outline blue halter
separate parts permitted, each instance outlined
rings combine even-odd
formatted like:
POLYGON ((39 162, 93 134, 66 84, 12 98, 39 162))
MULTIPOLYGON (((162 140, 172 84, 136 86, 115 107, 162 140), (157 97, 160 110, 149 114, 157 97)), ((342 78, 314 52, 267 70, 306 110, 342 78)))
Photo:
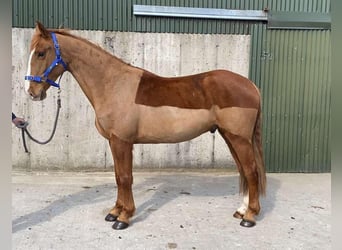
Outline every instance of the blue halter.
POLYGON ((39 83, 46 82, 55 87, 60 88, 60 87, 59 83, 57 83, 49 79, 48 80, 48 76, 55 67, 60 64, 64 67, 65 70, 67 70, 67 66, 66 64, 61 57, 61 55, 58 43, 56 36, 54 32, 51 32, 52 39, 54 44, 56 57, 55 59, 51 64, 45 71, 43 74, 43 76, 33 76, 31 75, 25 76, 25 80, 33 81, 39 83))

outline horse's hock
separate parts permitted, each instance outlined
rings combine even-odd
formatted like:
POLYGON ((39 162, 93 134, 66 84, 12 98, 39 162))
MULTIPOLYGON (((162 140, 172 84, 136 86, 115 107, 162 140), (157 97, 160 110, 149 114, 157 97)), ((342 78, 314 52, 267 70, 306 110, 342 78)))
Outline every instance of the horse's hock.
MULTIPOLYGON (((250 36, 244 35, 159 34, 152 33, 107 32, 97 31, 72 31, 72 33, 87 39, 99 45, 130 64, 146 69, 163 76, 178 76, 192 74, 219 68, 233 71, 245 76, 248 76, 250 36)), ((69 169, 79 168, 112 169, 113 161, 107 141, 99 135, 94 125, 95 116, 91 106, 73 77, 69 74, 65 74, 61 82, 62 109, 55 137, 50 144, 43 146, 28 142, 30 155, 25 154, 18 129, 12 128, 12 138, 13 166, 17 168, 34 169, 69 169)), ((222 138, 218 133, 212 134, 208 132, 190 141, 173 144, 134 144, 133 162, 134 168, 150 168, 179 167, 183 168, 228 167, 235 165, 227 146, 222 138)), ((13 58, 12 87, 13 105, 12 109, 29 120, 30 131, 39 138, 45 138, 49 135, 53 121, 56 107, 55 101, 56 91, 51 89, 49 93, 50 97, 41 102, 32 103, 25 94, 23 77, 26 73, 27 61, 29 54, 29 42, 35 29, 22 29, 12 28, 13 58)))

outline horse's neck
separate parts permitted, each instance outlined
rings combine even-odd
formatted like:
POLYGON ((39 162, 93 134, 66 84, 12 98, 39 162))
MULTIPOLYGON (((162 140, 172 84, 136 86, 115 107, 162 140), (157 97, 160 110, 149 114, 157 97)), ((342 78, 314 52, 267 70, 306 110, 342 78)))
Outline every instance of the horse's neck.
POLYGON ((74 77, 93 106, 96 106, 94 101, 97 96, 105 96, 104 93, 108 87, 114 89, 116 83, 115 78, 119 76, 121 71, 130 66, 126 64, 117 58, 98 47, 90 44, 80 39, 66 36, 59 40, 63 55, 62 56, 68 64, 68 68, 70 72, 74 77))

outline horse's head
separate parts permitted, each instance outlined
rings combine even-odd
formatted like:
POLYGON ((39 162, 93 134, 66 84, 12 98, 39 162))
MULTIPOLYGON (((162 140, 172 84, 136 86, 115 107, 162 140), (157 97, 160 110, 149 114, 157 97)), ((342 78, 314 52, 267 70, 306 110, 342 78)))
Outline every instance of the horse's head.
POLYGON ((30 55, 28 63, 27 75, 25 77, 25 87, 26 91, 30 96, 33 100, 37 101, 42 100, 46 98, 46 92, 51 85, 56 87, 60 87, 55 81, 66 69, 66 65, 61 56, 59 47, 55 33, 49 31, 39 22, 37 21, 34 34, 31 41, 30 51, 30 55))

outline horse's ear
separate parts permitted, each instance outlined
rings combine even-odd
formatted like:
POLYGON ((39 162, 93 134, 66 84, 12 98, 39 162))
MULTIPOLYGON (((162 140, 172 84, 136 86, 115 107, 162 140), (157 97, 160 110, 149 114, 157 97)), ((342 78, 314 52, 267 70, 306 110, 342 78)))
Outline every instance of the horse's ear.
POLYGON ((43 38, 48 38, 50 35, 49 31, 45 28, 43 24, 38 21, 36 21, 36 28, 35 26, 36 33, 40 34, 43 38))

